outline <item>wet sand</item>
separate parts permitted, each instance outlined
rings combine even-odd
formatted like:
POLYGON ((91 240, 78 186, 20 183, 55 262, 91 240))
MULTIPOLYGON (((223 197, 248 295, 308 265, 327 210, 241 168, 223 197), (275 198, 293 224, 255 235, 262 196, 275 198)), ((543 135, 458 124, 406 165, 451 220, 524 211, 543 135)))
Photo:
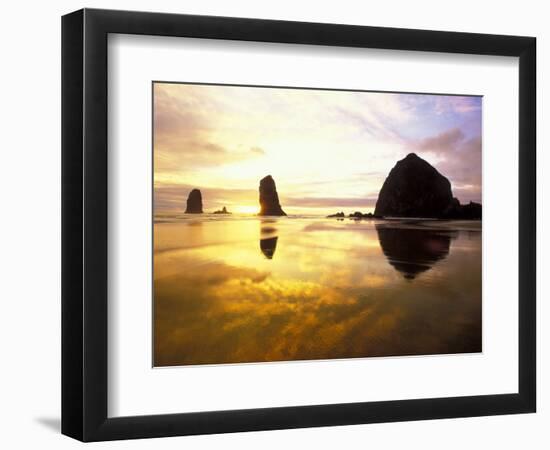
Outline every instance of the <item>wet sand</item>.
POLYGON ((481 352, 481 222, 346 220, 298 217, 269 218, 201 215, 157 218, 154 227, 154 366, 163 366, 414 355, 481 352))

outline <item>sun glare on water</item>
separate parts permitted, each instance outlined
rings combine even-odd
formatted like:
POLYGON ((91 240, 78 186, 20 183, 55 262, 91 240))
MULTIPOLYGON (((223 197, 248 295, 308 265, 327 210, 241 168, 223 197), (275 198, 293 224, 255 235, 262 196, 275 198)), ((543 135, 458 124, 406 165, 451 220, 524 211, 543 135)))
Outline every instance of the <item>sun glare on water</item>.
POLYGON ((235 208, 235 212, 242 214, 258 214, 260 209, 256 206, 246 205, 242 205, 240 206, 236 206, 235 208))

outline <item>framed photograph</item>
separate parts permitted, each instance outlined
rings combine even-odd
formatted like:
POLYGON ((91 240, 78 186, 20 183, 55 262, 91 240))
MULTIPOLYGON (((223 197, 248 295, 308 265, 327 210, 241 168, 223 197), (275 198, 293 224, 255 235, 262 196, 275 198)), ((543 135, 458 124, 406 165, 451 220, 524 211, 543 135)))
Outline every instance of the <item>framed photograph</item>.
POLYGON ((535 284, 536 187, 536 38, 311 23, 84 9, 62 17, 62 433, 83 441, 94 441, 536 412, 535 284))

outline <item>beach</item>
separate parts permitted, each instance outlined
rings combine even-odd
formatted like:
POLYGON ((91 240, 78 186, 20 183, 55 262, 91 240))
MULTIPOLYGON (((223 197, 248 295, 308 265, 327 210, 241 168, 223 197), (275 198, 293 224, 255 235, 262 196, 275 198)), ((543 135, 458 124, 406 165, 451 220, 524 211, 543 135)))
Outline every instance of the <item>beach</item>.
POLYGON ((154 366, 161 366, 313 360, 391 356, 473 353, 482 351, 481 329, 482 325, 482 244, 481 221, 367 220, 340 219, 309 216, 263 217, 244 215, 155 215, 154 232, 154 366))

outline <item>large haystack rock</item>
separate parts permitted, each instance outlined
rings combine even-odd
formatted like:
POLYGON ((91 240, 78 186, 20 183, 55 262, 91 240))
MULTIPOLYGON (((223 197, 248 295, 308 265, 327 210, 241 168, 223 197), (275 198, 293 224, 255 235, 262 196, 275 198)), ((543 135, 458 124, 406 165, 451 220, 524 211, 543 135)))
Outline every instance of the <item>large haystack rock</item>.
POLYGON ((438 172, 435 168, 412 152, 397 163, 390 172, 383 185, 378 198, 375 209, 375 215, 380 216, 438 218, 442 217, 455 205, 456 201, 453 197, 449 180, 438 172))

